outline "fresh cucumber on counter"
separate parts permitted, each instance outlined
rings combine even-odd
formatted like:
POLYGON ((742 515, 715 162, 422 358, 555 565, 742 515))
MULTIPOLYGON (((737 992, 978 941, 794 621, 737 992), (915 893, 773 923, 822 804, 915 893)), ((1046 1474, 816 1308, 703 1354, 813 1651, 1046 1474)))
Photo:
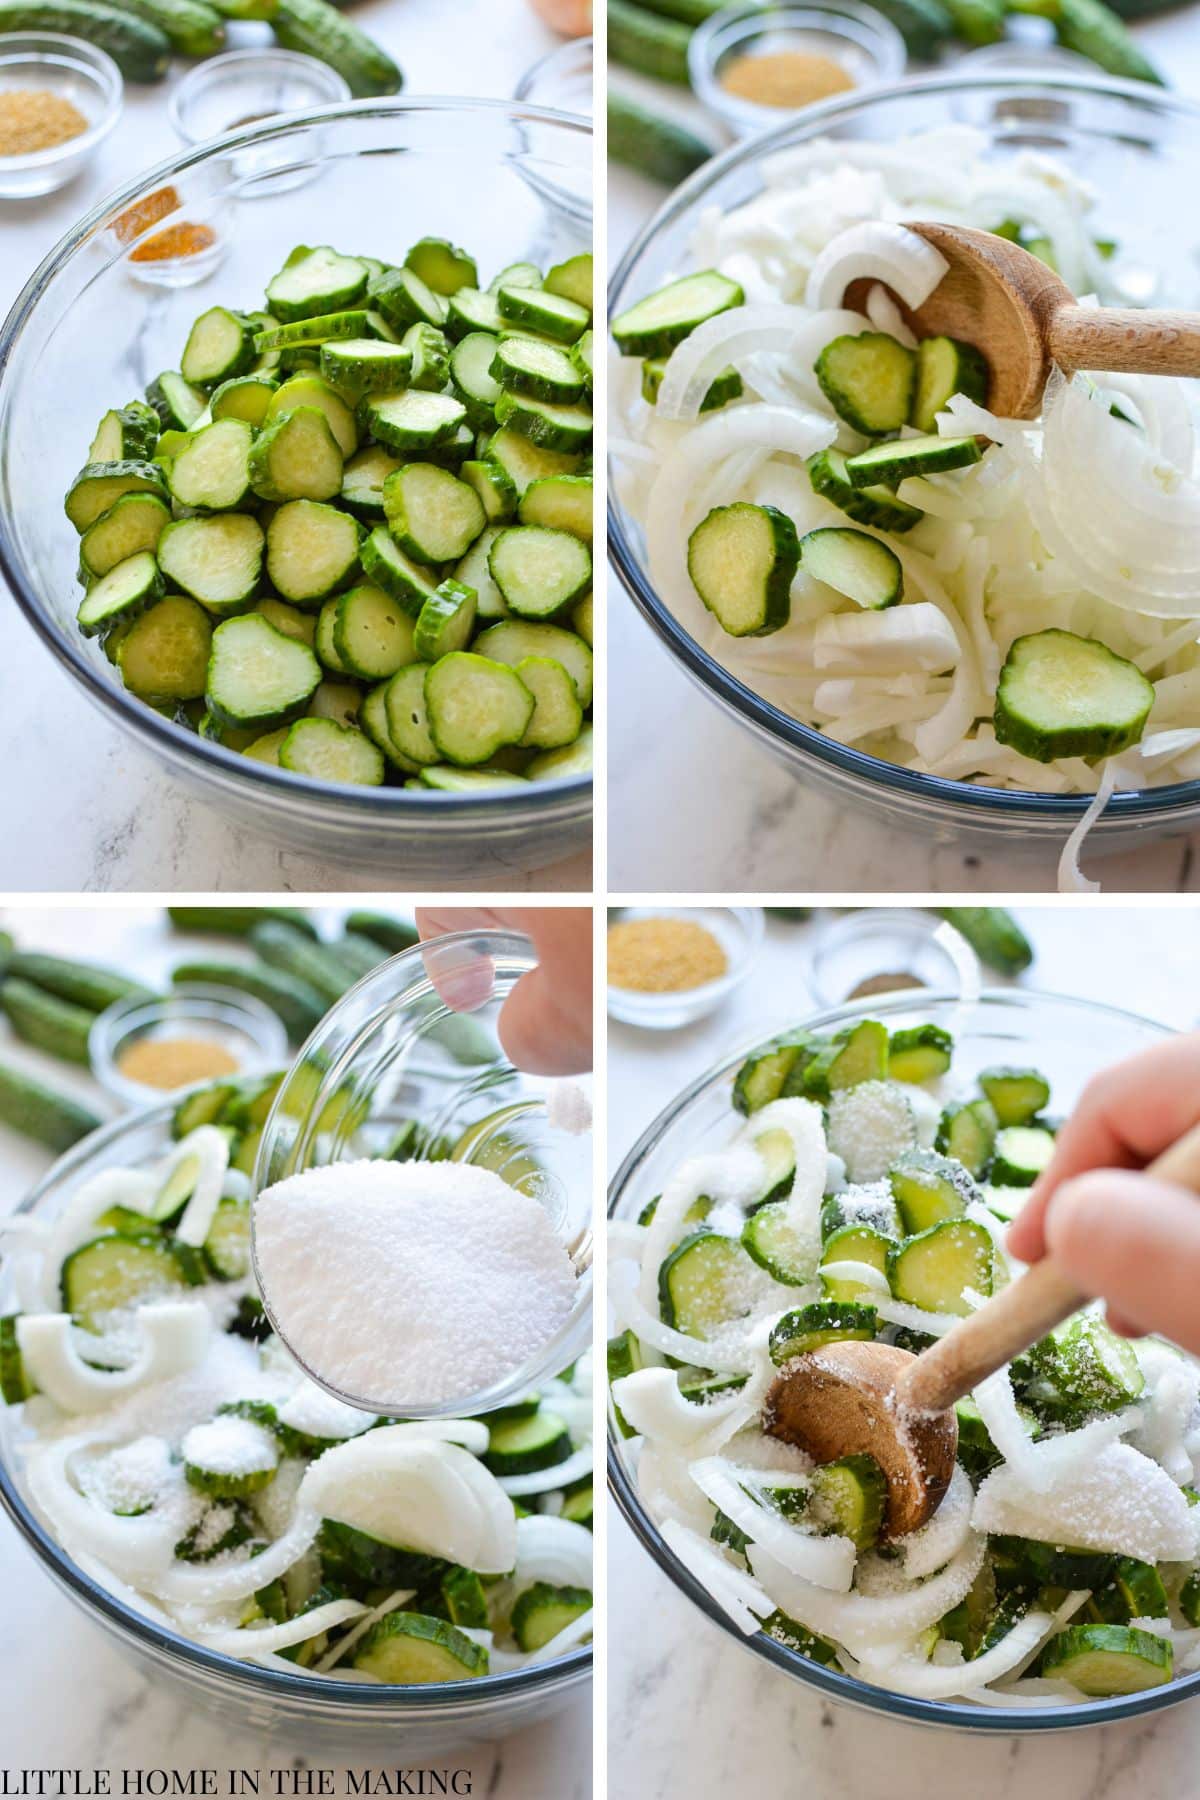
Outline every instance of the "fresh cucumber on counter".
POLYGON ((346 80, 355 98, 395 94, 403 87, 403 74, 388 54, 359 27, 323 0, 278 0, 270 20, 277 40, 286 49, 308 54, 330 65, 346 80))
MULTIPOLYGON (((543 272, 526 263, 503 268, 483 291, 474 258, 443 239, 421 238, 395 266, 321 245, 299 245, 266 284, 266 311, 210 304, 189 330, 178 371, 161 372, 140 402, 104 414, 89 462, 70 485, 65 510, 82 537, 80 631, 98 639, 130 692, 223 750, 335 785, 391 785, 455 795, 586 772, 591 753, 592 522, 590 364, 578 351, 591 329, 592 257, 578 253, 543 272)), ((251 932, 257 922, 233 908, 219 929, 251 932)), ((324 0, 281 0, 277 24, 289 5, 324 6, 324 0)))
POLYGON ((692 33, 691 26, 646 10, 628 0, 607 0, 608 52, 611 60, 647 75, 678 84, 689 85, 688 49, 692 33))
POLYGON ((226 33, 220 13, 204 0, 111 0, 117 9, 161 30, 168 40, 173 51, 181 56, 199 58, 214 54, 224 47, 226 33))
POLYGON ((346 920, 346 930, 359 938, 369 939, 388 955, 396 954, 410 948, 420 940, 416 925, 410 921, 370 911, 359 910, 349 914, 346 920))
MULTIPOLYGON (((261 1001, 277 1014, 293 1040, 304 1040, 320 1021, 327 1009, 325 998, 307 983, 262 964, 251 966, 196 959, 180 965, 171 973, 174 985, 194 983, 233 988, 250 994, 261 1001)), ((5 988, 0 985, 0 1001, 5 988)))
POLYGON ((74 1099, 59 1093, 24 1073, 9 1066, 0 1065, 0 1122, 56 1152, 63 1152, 104 1123, 100 1117, 74 1099))
POLYGON ((672 187, 677 185, 714 155, 712 147, 679 122, 660 116, 622 93, 610 91, 607 98, 608 156, 672 187))
POLYGON ((86 1066, 90 1063, 88 1043, 90 1030, 96 1015, 90 1010, 54 996, 25 980, 9 976, 0 985, 0 1006, 18 1037, 51 1055, 86 1066))
POLYGON ((119 972, 88 963, 40 953, 15 950, 8 961, 7 974, 30 983, 53 996, 93 1012, 100 1012, 121 999, 150 999, 157 997, 151 988, 119 972))
POLYGON ((173 925, 180 930, 234 936, 246 936, 252 928, 267 919, 283 922, 313 938, 317 936, 316 929, 304 909, 279 907, 179 906, 169 906, 166 910, 173 925))
POLYGON ((140 83, 151 83, 162 79, 168 68, 172 46, 163 28, 114 5, 103 4, 98 0, 0 0, 0 33, 31 32, 52 32, 80 38, 109 53, 127 79, 140 83))
POLYGON ((953 907, 936 909, 938 916, 957 929, 967 940, 985 965, 1002 974, 1013 975, 1021 973, 1031 965, 1034 959, 1033 948, 1008 909, 996 907, 953 907))

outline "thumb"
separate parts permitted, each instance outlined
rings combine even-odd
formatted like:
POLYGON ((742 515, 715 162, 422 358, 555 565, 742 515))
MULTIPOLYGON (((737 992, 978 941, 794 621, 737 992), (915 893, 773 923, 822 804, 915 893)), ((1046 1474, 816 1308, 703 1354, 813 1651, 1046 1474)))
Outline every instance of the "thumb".
POLYGON ((499 1021, 499 1035, 504 1052, 516 1067, 535 1074, 558 1076, 579 1073, 591 1067, 590 1019, 564 998, 562 988, 553 982, 544 964, 522 976, 504 1004, 499 1021))
POLYGON ((1127 1334, 1158 1332, 1189 1351, 1200 1353, 1200 1312, 1195 1301, 1200 1282, 1200 1201, 1189 1191, 1142 1174, 1116 1170, 1095 1170, 1064 1182, 1053 1194, 1045 1219, 1047 1250, 1088 1295, 1108 1301, 1111 1317, 1127 1334))

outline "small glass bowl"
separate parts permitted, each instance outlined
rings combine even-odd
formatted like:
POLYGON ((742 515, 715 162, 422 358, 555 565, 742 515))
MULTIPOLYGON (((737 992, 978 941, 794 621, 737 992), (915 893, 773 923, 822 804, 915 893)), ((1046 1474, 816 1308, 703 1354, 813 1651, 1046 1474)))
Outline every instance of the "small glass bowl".
POLYGON ((832 921, 821 930, 812 953, 808 984, 818 1004, 827 1007, 866 1003, 872 995, 861 993, 861 984, 890 976, 898 977, 891 989, 875 988, 876 993, 893 992, 911 985, 915 993, 920 988, 952 994, 972 1002, 981 992, 980 964, 968 942, 951 925, 918 911, 895 907, 853 911, 832 921))
POLYGON ((898 29, 877 10, 856 0, 809 0, 808 5, 748 6, 741 9, 722 8, 694 32, 687 51, 691 84, 699 100, 741 138, 782 123, 789 113, 806 111, 762 104, 730 93, 721 82, 721 71, 737 56, 793 49, 825 56, 843 68, 857 92, 898 79, 904 72, 907 55, 898 29))
POLYGON ((59 32, 0 34, 0 93, 20 89, 46 90, 72 103, 89 121, 87 130, 60 144, 22 155, 0 156, 0 199, 34 198, 53 193, 75 177, 118 123, 123 107, 123 79, 115 62, 103 50, 59 32))
POLYGON ((118 1001, 98 1015, 89 1032, 89 1049, 93 1074, 106 1091, 127 1108, 138 1108, 163 1099, 166 1090, 133 1080, 122 1073, 118 1063, 123 1049, 137 1040, 195 1035, 212 1041, 238 1059, 237 1078, 287 1066, 289 1058, 288 1036, 278 1016, 257 999, 226 988, 196 984, 181 986, 167 997, 150 1000, 136 997, 118 1001))
POLYGON ((623 1023, 649 1029, 678 1029, 710 1014, 728 998, 747 977, 762 944, 764 925, 762 909, 754 907, 675 907, 664 905, 620 908, 620 920, 675 918, 703 926, 716 938, 726 953, 728 968, 718 979, 688 989, 668 992, 646 992, 607 985, 607 1009, 609 1016, 623 1023))
MULTIPOLYGON (((179 137, 187 144, 203 143, 237 129, 316 106, 344 102, 350 99, 350 89, 343 77, 326 64, 304 54, 278 49, 253 48, 225 53, 198 64, 177 84, 168 101, 168 114, 179 137)), ((245 170, 253 174, 270 165, 259 163, 245 170)), ((294 148, 288 154, 289 163, 295 160, 294 148)), ((270 154, 266 148, 252 154, 270 154)))
POLYGON ((594 65, 592 36, 567 40, 539 59, 523 73, 514 91, 515 100, 589 117, 594 113, 594 65))
POLYGON ((271 1324, 305 1372, 335 1397, 369 1411, 414 1418, 479 1416, 527 1394, 572 1363, 590 1347, 592 1332, 592 1155, 590 1134, 573 1134, 552 1123, 547 1105, 551 1083, 516 1070, 503 1055, 497 1033, 498 1013, 517 982, 537 965, 532 945, 515 932, 471 931, 446 935, 394 956, 355 985, 325 1016, 287 1073, 262 1132, 253 1179, 254 1196, 278 1181, 312 1168, 365 1159, 417 1160, 430 1156, 488 1167, 543 1205, 578 1274, 572 1310, 560 1330, 529 1359, 484 1389, 433 1404, 419 1395, 357 1396, 344 1392, 296 1353, 254 1255, 255 1275, 271 1324))

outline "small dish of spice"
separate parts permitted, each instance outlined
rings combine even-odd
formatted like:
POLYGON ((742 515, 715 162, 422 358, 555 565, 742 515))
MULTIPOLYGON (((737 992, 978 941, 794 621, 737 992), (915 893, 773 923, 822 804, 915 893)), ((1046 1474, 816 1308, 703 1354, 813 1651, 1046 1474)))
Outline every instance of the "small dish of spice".
POLYGON ((89 1044, 93 1074, 112 1096, 128 1107, 140 1107, 201 1082, 255 1075, 286 1066, 290 1056, 286 1033, 277 1015, 255 998, 216 986, 182 986, 166 997, 152 1000, 136 997, 118 1002, 100 1014, 91 1029, 89 1044))
POLYGON ((808 984, 819 1005, 832 1008, 853 1000, 905 990, 927 989, 973 1000, 981 989, 980 968, 974 952, 958 932, 932 914, 899 907, 854 910, 833 919, 819 930, 812 952, 808 984))
POLYGON ((25 32, 0 35, 0 199, 36 198, 58 190, 75 176, 118 123, 123 103, 123 81, 115 62, 103 51, 75 38, 52 32, 25 32))
POLYGON ((617 909, 610 917, 607 935, 607 1010, 615 1020, 653 1029, 674 1029, 707 1015, 726 999, 747 975, 762 939, 763 919, 759 908, 629 908, 617 909))
POLYGON ((698 97, 739 136, 760 131, 787 115, 838 94, 892 80, 903 74, 906 57, 904 43, 896 27, 880 12, 856 0, 812 0, 806 5, 723 7, 694 33, 688 51, 692 85, 698 97))

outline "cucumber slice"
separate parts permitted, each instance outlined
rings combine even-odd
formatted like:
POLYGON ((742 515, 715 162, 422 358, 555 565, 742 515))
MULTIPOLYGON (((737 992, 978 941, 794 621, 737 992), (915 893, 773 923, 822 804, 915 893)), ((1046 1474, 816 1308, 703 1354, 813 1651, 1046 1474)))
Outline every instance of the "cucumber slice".
POLYGON ((317 373, 305 372, 294 375, 281 384, 269 401, 263 421, 267 424, 304 407, 323 414, 343 458, 348 458, 356 452, 359 442, 359 435, 354 413, 343 397, 317 373))
POLYGON ((452 1565, 441 1579, 441 1592, 446 1611, 452 1623, 458 1626, 481 1630, 489 1630, 489 1618, 485 1590, 479 1577, 473 1570, 452 1565))
POLYGON ((525 327, 559 343, 573 344, 588 326, 590 319, 589 310, 564 296, 551 293, 544 289, 512 284, 511 280, 505 285, 500 287, 496 297, 501 319, 511 325, 525 327))
POLYGON ((451 337, 459 339, 473 332, 482 331, 497 337, 504 325, 495 293, 472 287, 460 289, 449 298, 445 328, 451 337))
POLYGON ((182 1440, 181 1451, 185 1476, 190 1485, 216 1499, 227 1500, 243 1499, 267 1486, 278 1469, 280 1453, 273 1433, 248 1418, 228 1416, 191 1427, 182 1440))
POLYGON ((282 324, 273 324, 257 331, 254 338, 254 347, 257 352, 302 348, 319 348, 327 343, 368 337, 373 314, 365 309, 349 309, 282 324))
POLYGON ((59 1283, 63 1306, 85 1330, 100 1332, 106 1315, 128 1309, 152 1298, 175 1294, 205 1279, 197 1253, 154 1230, 135 1235, 113 1233, 95 1239, 72 1251, 63 1261, 59 1283))
POLYGON ((406 254, 404 266, 411 268, 434 293, 449 297, 465 287, 477 287, 478 273, 474 258, 444 238, 426 237, 418 241, 406 254))
POLYGON ((594 766, 594 744, 592 726, 586 725, 573 744, 558 750, 541 752, 530 761, 525 771, 525 778, 532 781, 565 779, 591 774, 594 766))
POLYGON ((727 634, 738 637, 769 635, 782 628, 790 618, 790 592, 801 552, 793 522, 775 507, 739 502, 710 511, 688 538, 688 573, 699 597, 727 634))
POLYGON ((981 1099, 968 1102, 952 1104, 943 1111, 935 1139, 935 1148, 957 1160, 972 1176, 982 1177, 989 1166, 995 1144, 997 1121, 989 1101, 981 1099))
POLYGON ((903 596, 903 576, 899 557, 879 539, 850 527, 833 527, 814 530, 800 540, 801 559, 805 572, 867 609, 879 610, 898 604, 903 596))
POLYGON ((527 261, 520 261, 504 266, 492 280, 488 290, 496 294, 504 286, 522 287, 539 289, 544 286, 541 272, 537 265, 527 261))
POLYGON ((594 277, 594 260, 591 252, 578 253, 551 267, 546 275, 544 284, 546 291, 572 300, 590 313, 593 309, 594 277))
POLYGON ((401 757, 417 766, 438 764, 443 758, 431 735, 425 696, 425 684, 430 665, 418 662, 402 668, 391 678, 385 689, 384 708, 389 738, 401 757))
POLYGON ((271 596, 264 596, 256 602, 255 609, 278 631, 312 647, 315 639, 317 622, 313 616, 271 596))
POLYGON ((811 1476, 809 1514, 836 1534, 849 1537, 859 1552, 868 1550, 877 1542, 882 1526, 887 1497, 887 1482, 880 1465, 870 1455, 856 1454, 816 1467, 811 1476))
POLYGON ((536 624, 514 619, 501 621, 480 633, 473 647, 477 654, 514 667, 527 656, 544 656, 560 662, 572 677, 581 705, 585 710, 591 705, 593 689, 593 657, 589 646, 576 634, 556 625, 536 624))
POLYGON ((887 334, 872 332, 837 337, 821 351, 814 368, 820 387, 839 417, 866 436, 875 436, 899 430, 908 420, 916 379, 916 354, 887 334))
POLYGON ((442 563, 461 559, 486 525, 483 507, 474 489, 450 472, 430 463, 414 462, 401 467, 386 478, 383 490, 384 507, 390 531, 403 552, 425 564, 442 563))
POLYGON ((145 549, 121 561, 93 584, 77 611, 77 622, 82 632, 88 636, 104 635, 115 625, 135 618, 163 594, 163 581, 154 554, 145 549))
POLYGON ((1105 1586, 1094 1592, 1085 1610, 1088 1617, 1102 1623, 1125 1623, 1137 1619, 1167 1619, 1170 1615, 1168 1596, 1161 1576, 1155 1566, 1131 1557, 1119 1557, 1116 1562, 1111 1579, 1105 1586))
POLYGON ((323 604, 316 619, 312 647, 324 668, 340 675, 347 675, 351 672, 346 667, 337 649, 334 636, 340 596, 334 595, 323 604))
POLYGON ((153 408, 143 401, 135 401, 120 409, 112 409, 104 415, 90 444, 87 457, 88 463, 153 459, 162 421, 153 408))
POLYGON ((985 1297, 992 1293, 994 1277, 994 1249, 990 1235, 983 1226, 968 1218, 947 1219, 913 1236, 889 1252, 888 1279, 895 1297, 927 1311, 965 1316, 974 1309, 963 1294, 968 1288, 985 1297))
POLYGON ((594 331, 589 327, 571 347, 572 358, 583 379, 588 392, 591 393, 594 383, 594 331))
POLYGON ((425 681, 425 698, 430 735, 439 753, 434 760, 469 766, 485 762, 505 745, 520 744, 534 711, 534 698, 513 669, 477 653, 451 652, 431 667, 425 681))
POLYGON ((990 1176, 998 1184, 1011 1187, 1030 1187, 1048 1165, 1053 1155, 1055 1143, 1054 1134, 1043 1127, 1031 1126, 1002 1127, 996 1137, 990 1176))
POLYGON ((594 1504, 593 1483, 589 1481, 568 1492, 564 1499, 561 1516, 571 1522, 581 1524, 588 1530, 593 1529, 594 1504))
POLYGON ((910 422, 919 432, 932 433, 936 431, 936 418, 954 395, 961 394, 982 406, 986 403, 989 375, 986 360, 976 347, 945 336, 923 339, 917 346, 917 377, 910 422))
POLYGON ((511 427, 539 447, 562 453, 587 453, 591 447, 593 420, 592 412, 583 405, 561 405, 545 400, 535 400, 526 395, 505 390, 496 403, 495 416, 498 424, 511 427))
POLYGON ((129 626, 116 650, 117 662, 125 687, 152 704, 197 699, 203 696, 213 633, 212 621, 205 609, 189 598, 172 595, 159 600, 129 626))
POLYGON ((8 1405, 21 1404, 36 1391, 25 1367, 17 1336, 17 1324, 20 1315, 8 1315, 0 1319, 0 1398, 8 1405))
POLYGON ((394 329, 403 332, 416 323, 427 323, 436 328, 444 324, 447 317, 447 305, 445 299, 431 288, 412 267, 385 270, 382 275, 370 278, 369 291, 374 305, 394 329))
POLYGON ((881 484, 894 487, 907 477, 948 472, 979 463, 983 453, 976 437, 946 437, 927 435, 921 437, 878 444, 846 460, 846 471, 853 485, 860 488, 881 484))
POLYGON ((503 1418, 491 1424, 489 1430, 489 1446, 482 1459, 486 1467, 496 1476, 513 1476, 552 1468, 571 1454, 571 1439, 566 1423, 559 1415, 546 1408, 539 1408, 534 1414, 503 1418))
POLYGON ((893 1241, 868 1225, 849 1225, 833 1233, 826 1239, 821 1256, 821 1278, 823 1295, 830 1300, 871 1304, 874 1290, 869 1285, 824 1273, 825 1266, 841 1262, 856 1262, 877 1270, 886 1280, 888 1255, 894 1246, 893 1241))
POLYGON ((333 499, 340 492, 343 475, 343 456, 324 413, 313 407, 300 407, 270 421, 255 440, 250 456, 250 475, 254 492, 261 498, 273 501, 300 499, 320 501, 333 499))
POLYGON ((321 346, 319 367, 322 378, 356 403, 366 392, 393 391, 404 387, 412 372, 412 354, 404 346, 374 338, 353 337, 346 340, 326 342, 321 346))
POLYGON ((1022 1397, 1047 1423, 1075 1428, 1098 1416, 1111 1415, 1135 1403, 1144 1391, 1145 1379, 1130 1342, 1113 1332, 1100 1317, 1088 1312, 1071 1319, 1034 1345, 1022 1360, 1022 1370, 1018 1382, 1022 1397))
POLYGON ((270 402, 279 385, 273 376, 260 373, 250 373, 223 382, 213 393, 210 408, 214 421, 228 417, 240 419, 257 429, 262 425, 270 402))
POLYGON ((809 1235, 787 1199, 761 1205, 748 1218, 742 1230, 741 1242, 748 1255, 777 1281, 785 1285, 801 1286, 812 1278, 812 1248, 809 1235))
POLYGON ((867 1083, 883 1083, 888 1075, 889 1040, 886 1027, 874 1020, 864 1020, 827 1043, 807 1062, 803 1072, 803 1091, 812 1097, 825 1100, 838 1091, 867 1083))
POLYGON ((467 649, 474 626, 476 610, 476 596, 474 590, 452 578, 447 578, 423 604, 415 626, 414 641, 416 660, 432 663, 453 652, 467 649))
POLYGON ((398 1609, 378 1620, 361 1640, 353 1655, 353 1667, 387 1684, 403 1686, 462 1682, 488 1674, 489 1652, 447 1621, 398 1609))
POLYGON ((1066 1680, 1089 1696, 1112 1696, 1138 1692, 1170 1681, 1173 1674, 1173 1650, 1170 1640, 1129 1626, 1095 1624, 1069 1627, 1055 1636, 1041 1654, 1041 1673, 1047 1677, 1066 1680))
POLYGON ((763 1189, 754 1206, 761 1209, 766 1203, 787 1200, 794 1184, 796 1163, 794 1142, 789 1132, 775 1127, 759 1134, 753 1139, 753 1147, 763 1161, 765 1172, 763 1189))
POLYGON ((245 372, 253 362, 256 348, 270 347, 257 344, 253 327, 248 318, 217 305, 201 315, 191 327, 181 360, 180 371, 185 381, 197 387, 212 387, 245 372))
POLYGON ((307 717, 293 724, 278 750, 280 767, 324 781, 359 786, 382 785, 385 769, 383 755, 372 741, 353 726, 340 724, 329 718, 307 717))
POLYGON ((421 451, 443 444, 454 436, 466 419, 466 409, 461 402, 448 395, 409 388, 403 392, 368 397, 363 403, 363 415, 370 433, 381 442, 401 452, 421 451))
POLYGON ((492 577, 489 566, 490 551, 499 531, 499 527, 487 527, 475 541, 465 557, 456 566, 453 572, 455 581, 475 591, 477 619, 485 623, 510 616, 508 607, 492 577))
POLYGON ((873 1305, 823 1300, 787 1312, 772 1326, 769 1342, 769 1353, 776 1366, 782 1367, 795 1358, 831 1342, 844 1341, 874 1341, 878 1325, 878 1315, 873 1305))
POLYGON ((935 1079, 950 1068, 953 1043, 951 1034, 933 1023, 894 1031, 889 1040, 888 1072, 891 1079, 916 1084, 935 1079))
MULTIPOLYGON (((567 405, 578 400, 584 391, 585 384, 571 354, 555 344, 518 336, 503 338, 496 347, 488 371, 500 389, 539 400, 567 405)), ((568 443, 551 447, 572 448, 568 443)))
POLYGON ((489 572, 511 613, 536 622, 551 622, 567 611, 592 587, 592 562, 589 548, 569 532, 538 526, 516 526, 499 531, 487 556, 489 572))
POLYGON ((1097 641, 1055 628, 1017 638, 1010 648, 998 682, 994 718, 996 740, 1041 763, 1065 756, 1096 758, 1121 752, 1140 740, 1154 697, 1154 687, 1136 666, 1097 641))
POLYGON ((257 520, 243 513, 182 519, 172 523, 163 531, 157 556, 163 573, 174 585, 221 617, 246 609, 254 597, 260 581, 264 543, 263 532, 257 520))
POLYGON ((384 682, 403 667, 418 660, 413 623, 403 608, 380 589, 370 584, 360 584, 330 601, 333 644, 340 669, 368 681, 384 682))
MULTIPOLYGON (((466 459, 460 467, 460 477, 471 485, 479 496, 489 526, 502 523, 510 519, 517 507, 518 495, 516 485, 506 471, 498 463, 488 460, 466 459)), ((546 519, 531 519, 522 523, 559 523, 546 519)))
POLYGON ((251 1271, 249 1201, 225 1196, 219 1203, 203 1247, 205 1260, 215 1276, 221 1280, 241 1280, 251 1271))
POLYGON ((83 532, 80 544, 81 566, 91 578, 101 577, 129 557, 144 551, 154 552, 164 528, 171 521, 170 509, 158 494, 146 492, 133 492, 122 495, 83 532))
POLYGON ((591 475, 549 477, 532 482, 520 500, 518 515, 522 525, 539 526, 569 532, 590 545, 593 534, 593 484, 591 475))
POLYGON ((412 388, 438 393, 446 386, 449 371, 450 341, 443 331, 426 322, 417 322, 410 326, 403 337, 403 346, 412 358, 412 369, 407 384, 412 388))
POLYGON ((372 444, 361 451, 345 464, 341 489, 341 502, 357 514, 380 519, 384 513, 383 486, 388 476, 403 465, 382 446, 372 444))
POLYGON ((512 1614, 512 1632, 521 1650, 531 1652, 541 1649, 576 1620, 592 1609, 593 1600, 590 1591, 572 1587, 558 1587, 539 1581, 519 1596, 512 1614))
POLYGON ((385 525, 375 527, 360 547, 360 558, 363 570, 367 577, 415 619, 425 603, 437 591, 433 573, 413 562, 395 542, 385 525))
MULTIPOLYGON (((742 378, 731 365, 714 377, 701 401, 700 410, 702 414, 719 409, 743 394, 742 378)), ((670 359, 666 356, 643 360, 641 390, 642 396, 650 405, 655 404, 670 359)))
POLYGON ((305 716, 311 719, 327 719, 344 726, 357 725, 363 694, 357 682, 323 680, 315 691, 305 716))
POLYGON ((858 523, 897 533, 903 533, 913 528, 924 516, 919 509, 899 500, 885 487, 856 488, 847 474, 847 458, 843 453, 832 448, 817 453, 808 459, 807 466, 814 491, 824 497, 858 523))
POLYGON ((740 1240, 703 1229, 688 1236, 672 1250, 660 1267, 658 1282, 661 1313, 664 1323, 688 1336, 705 1340, 732 1319, 746 1317, 751 1309, 748 1276, 754 1267, 740 1240))
POLYGON ((1028 1125, 1050 1102, 1050 1086, 1046 1078, 1034 1069, 1000 1066, 991 1066, 980 1073, 979 1084, 995 1113, 1000 1127, 1028 1125))
POLYGON ((686 276, 671 283, 628 308, 612 321, 611 330, 621 354, 649 357, 665 356, 704 321, 744 302, 745 296, 740 286, 713 269, 686 276))
POLYGON ((87 464, 71 483, 64 503, 67 516, 81 535, 126 493, 151 492, 166 501, 167 491, 163 470, 157 463, 131 460, 125 462, 87 464))
POLYGON ((743 1062, 735 1077, 732 1095, 733 1107, 747 1116, 781 1096, 793 1071, 802 1058, 807 1059, 812 1053, 812 1040, 802 1036, 795 1042, 771 1045, 754 1053, 743 1062))
POLYGON ((981 1192, 966 1169, 958 1162, 929 1151, 915 1150, 905 1155, 890 1171, 888 1179, 906 1236, 918 1234, 943 1221, 963 1216, 969 1203, 982 1198, 981 1192))
POLYGON ((521 741, 522 747, 544 750, 553 750, 573 744, 582 728, 583 714, 573 680, 563 665, 553 659, 534 656, 521 659, 516 665, 516 673, 534 698, 534 709, 521 741))
POLYGON ((358 567, 361 529, 354 517, 335 507, 308 499, 297 499, 281 505, 271 519, 266 536, 266 567, 271 583, 282 597, 302 606, 314 604, 349 580, 358 567))
POLYGON ((188 444, 169 463, 167 477, 172 496, 180 505, 203 511, 227 510, 241 505, 250 491, 253 430, 244 420, 225 418, 190 433, 188 444))
POLYGON ((455 344, 451 352, 449 365, 452 382, 459 396, 467 407, 468 421, 477 428, 490 430, 494 422, 494 407, 503 390, 491 371, 500 339, 490 333, 471 332, 455 344))
POLYGON ((189 431, 207 408, 204 394, 176 371, 165 371, 153 380, 146 389, 146 399, 157 414, 164 429, 189 431))
POLYGON ((273 317, 286 323, 352 307, 366 295, 369 271, 361 260, 340 254, 328 246, 298 246, 289 255, 279 273, 271 279, 266 288, 267 309, 273 317))
POLYGON ((536 445, 510 426, 502 426, 487 442, 485 458, 488 462, 498 464, 511 481, 520 497, 534 481, 558 474, 574 474, 580 471, 582 459, 578 455, 556 452, 536 445))
POLYGON ((205 695, 209 710, 220 723, 233 726, 260 726, 265 729, 287 721, 307 705, 321 679, 320 665, 310 647, 277 631, 261 614, 251 613, 224 622, 213 632, 205 695))

